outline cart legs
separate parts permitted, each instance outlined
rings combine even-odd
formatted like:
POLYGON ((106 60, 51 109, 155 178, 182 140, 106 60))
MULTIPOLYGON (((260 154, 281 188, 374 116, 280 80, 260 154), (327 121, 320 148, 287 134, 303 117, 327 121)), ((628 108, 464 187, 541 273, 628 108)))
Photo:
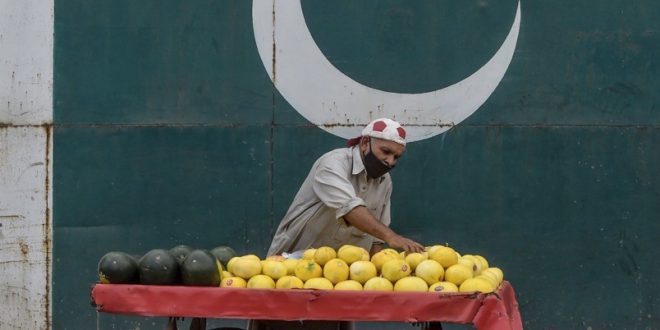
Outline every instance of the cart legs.
POLYGON ((442 330, 442 326, 440 322, 424 322, 422 325, 421 329, 424 330, 442 330))

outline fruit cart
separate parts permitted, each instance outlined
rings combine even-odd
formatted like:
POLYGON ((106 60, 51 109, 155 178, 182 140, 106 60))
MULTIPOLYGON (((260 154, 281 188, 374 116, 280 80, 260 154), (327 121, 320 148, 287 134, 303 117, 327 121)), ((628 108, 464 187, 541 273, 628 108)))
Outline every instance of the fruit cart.
POLYGON ((514 290, 508 281, 504 281, 496 291, 488 294, 474 293, 439 293, 348 291, 253 289, 203 287, 95 284, 91 292, 93 304, 100 312, 143 316, 286 320, 343 320, 358 321, 429 322, 472 324, 478 329, 523 329, 514 290))

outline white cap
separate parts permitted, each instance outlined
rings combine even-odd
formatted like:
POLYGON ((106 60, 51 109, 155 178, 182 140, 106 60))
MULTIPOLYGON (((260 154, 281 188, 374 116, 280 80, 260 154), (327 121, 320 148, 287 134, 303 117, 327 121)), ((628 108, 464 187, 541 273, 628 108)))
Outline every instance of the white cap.
POLYGON ((368 136, 385 140, 393 141, 404 146, 406 145, 406 132, 402 126, 397 122, 393 120, 386 118, 380 118, 375 120, 370 123, 364 128, 362 132, 362 136, 368 136))

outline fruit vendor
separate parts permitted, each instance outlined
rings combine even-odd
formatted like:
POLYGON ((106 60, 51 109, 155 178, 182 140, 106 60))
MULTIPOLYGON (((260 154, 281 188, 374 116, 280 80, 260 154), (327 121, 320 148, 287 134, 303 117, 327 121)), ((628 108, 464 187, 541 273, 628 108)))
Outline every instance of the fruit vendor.
POLYGON ((412 252, 420 252, 424 249, 419 243, 397 234, 389 228, 390 220, 390 198, 392 191, 392 181, 388 172, 395 167, 398 159, 403 155, 406 145, 406 132, 398 122, 385 118, 373 120, 364 128, 361 135, 348 141, 348 147, 333 150, 323 155, 315 162, 275 233, 268 255, 273 255, 325 246, 336 248, 346 244, 361 246, 372 254, 380 250, 384 243, 396 249, 412 252))
MULTIPOLYGON (((371 122, 363 130, 361 136, 348 141, 348 147, 333 150, 323 155, 315 162, 274 235, 267 255, 277 255, 326 246, 336 249, 347 244, 359 246, 373 254, 381 250, 384 242, 393 248, 413 252, 422 252, 423 248, 419 243, 397 234, 389 228, 390 220, 390 198, 392 191, 392 181, 388 172, 395 167, 397 160, 404 154, 406 143, 405 139, 406 133, 399 123, 387 118, 381 118, 371 122)), ((309 321, 299 322, 252 320, 247 324, 249 330, 310 329, 353 329, 353 323, 344 321, 309 321)))

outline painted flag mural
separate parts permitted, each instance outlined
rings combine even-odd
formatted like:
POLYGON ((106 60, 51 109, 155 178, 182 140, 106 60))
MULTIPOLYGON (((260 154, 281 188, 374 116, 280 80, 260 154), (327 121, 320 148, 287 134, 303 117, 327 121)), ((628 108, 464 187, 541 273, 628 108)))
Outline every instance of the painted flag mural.
MULTIPOLYGON (((98 281, 97 262, 108 251, 124 251, 134 255, 183 244, 206 249, 229 244, 239 253, 265 255, 274 232, 315 160, 329 150, 341 147, 372 119, 388 116, 402 122, 408 133, 408 148, 393 171, 392 229, 425 245, 446 243, 460 251, 483 255, 502 269, 516 292, 525 329, 660 329, 660 253, 656 243, 660 233, 660 1, 584 1, 286 0, 164 1, 0 0, 0 302, 0 329, 163 329, 166 319, 97 313, 90 303, 90 287, 98 281)), ((413 326, 363 322, 357 329, 399 329, 413 326)), ((245 326, 245 321, 212 319, 210 326, 245 326)), ((471 328, 467 325, 442 325, 448 329, 471 328)))

